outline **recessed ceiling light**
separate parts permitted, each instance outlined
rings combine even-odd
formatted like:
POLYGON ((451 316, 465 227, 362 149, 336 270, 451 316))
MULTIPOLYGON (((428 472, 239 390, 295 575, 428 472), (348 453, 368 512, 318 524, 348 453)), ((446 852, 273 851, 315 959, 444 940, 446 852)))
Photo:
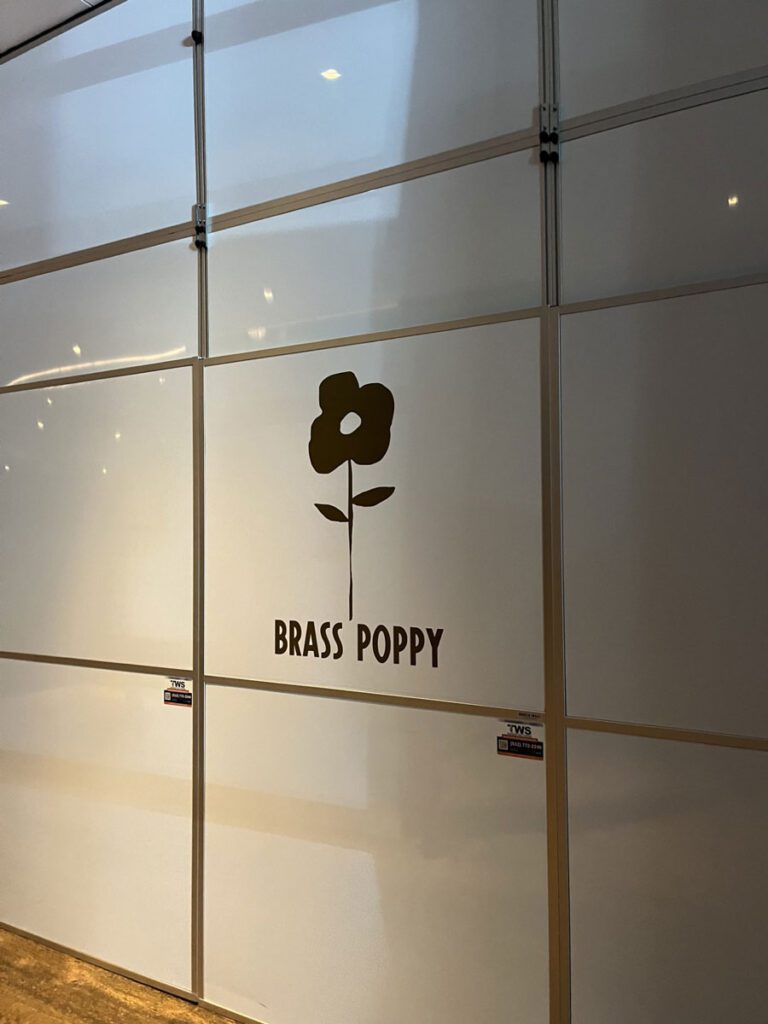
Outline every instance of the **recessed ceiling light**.
POLYGON ((0 199, 0 207, 9 205, 9 201, 2 199, 0 199))
POLYGON ((72 346, 72 350, 75 355, 81 355, 82 350, 78 343, 72 346))
POLYGON ((322 72, 321 71, 321 76, 325 79, 329 81, 333 81, 338 79, 342 77, 340 72, 333 68, 329 68, 322 72))
POLYGON ((736 207, 739 203, 739 196, 734 194, 729 196, 727 200, 729 207, 736 207))

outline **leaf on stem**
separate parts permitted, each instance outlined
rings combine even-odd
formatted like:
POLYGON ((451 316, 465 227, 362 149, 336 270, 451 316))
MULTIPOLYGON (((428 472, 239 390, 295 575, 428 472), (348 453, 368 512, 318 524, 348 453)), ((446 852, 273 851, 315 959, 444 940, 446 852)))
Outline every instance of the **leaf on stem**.
POLYGON ((391 486, 383 486, 374 488, 360 493, 353 498, 353 504, 366 507, 371 507, 379 504, 385 500, 393 494, 395 488, 391 486))
POLYGON ((316 503, 315 506, 323 516, 329 520, 337 522, 347 522, 348 520, 346 515, 339 509, 333 505, 316 503))

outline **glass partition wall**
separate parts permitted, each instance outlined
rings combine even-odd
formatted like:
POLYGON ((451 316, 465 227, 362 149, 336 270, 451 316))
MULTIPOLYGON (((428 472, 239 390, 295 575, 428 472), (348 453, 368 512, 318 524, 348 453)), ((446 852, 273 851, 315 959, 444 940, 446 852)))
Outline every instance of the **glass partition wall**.
POLYGON ((697 11, 655 0, 204 0, 121 0, 0 65, 0 684, 0 923, 247 1021, 346 1024, 490 1024, 503 1017, 555 1023, 752 1020, 768 997, 757 957, 764 942, 768 704, 763 684, 768 567, 763 324, 768 311, 767 206, 760 176, 768 79, 768 12, 755 0, 697 11))

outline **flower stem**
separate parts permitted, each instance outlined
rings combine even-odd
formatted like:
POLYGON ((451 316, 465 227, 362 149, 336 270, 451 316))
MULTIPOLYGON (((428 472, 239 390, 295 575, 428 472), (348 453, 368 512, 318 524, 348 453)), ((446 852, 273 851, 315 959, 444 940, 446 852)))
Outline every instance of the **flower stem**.
POLYGON ((352 621, 353 615, 353 564, 352 557, 353 535, 353 517, 354 519, 352 460, 348 460, 348 508, 347 512, 348 518, 349 560, 349 620, 352 621))

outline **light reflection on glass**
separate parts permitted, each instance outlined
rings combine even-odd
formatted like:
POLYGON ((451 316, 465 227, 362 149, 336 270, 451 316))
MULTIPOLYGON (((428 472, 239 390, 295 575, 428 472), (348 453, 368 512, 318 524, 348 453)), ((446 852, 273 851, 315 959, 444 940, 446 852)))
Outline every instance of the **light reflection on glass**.
POLYGON ((55 367, 20 376, 8 382, 7 386, 12 386, 34 380, 62 375, 70 372, 87 370, 119 365, 130 365, 147 362, 159 362, 174 357, 183 355, 186 351, 186 346, 180 346, 174 349, 159 353, 135 356, 117 357, 55 367))

